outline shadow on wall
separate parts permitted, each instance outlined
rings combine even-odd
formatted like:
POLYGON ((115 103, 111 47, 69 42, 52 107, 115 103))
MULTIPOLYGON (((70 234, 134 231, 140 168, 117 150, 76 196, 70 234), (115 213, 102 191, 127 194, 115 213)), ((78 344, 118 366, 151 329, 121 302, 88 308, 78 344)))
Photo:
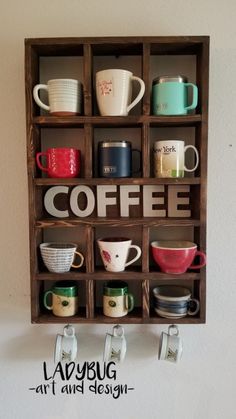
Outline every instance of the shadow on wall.
MULTIPOLYGON (((2 346, 2 357, 7 359, 13 362, 42 360, 49 361, 54 359, 54 348, 57 333, 62 334, 64 325, 59 325, 54 333, 45 333, 42 327, 34 326, 30 328, 28 333, 21 336, 13 337, 7 341, 2 346)), ((129 331, 129 326, 124 326, 127 343, 127 349, 126 360, 140 360, 157 357, 158 351, 158 335, 153 332, 149 327, 140 325, 129 331)), ((88 332, 88 326, 77 327, 75 326, 76 334, 78 342, 78 347, 77 362, 84 361, 103 361, 103 352, 106 333, 112 333, 112 325, 105 325, 103 334, 96 332, 96 327, 91 326, 88 332)))
POLYGON ((52 334, 50 335, 43 333, 43 331, 38 328, 30 328, 28 334, 22 334, 22 336, 13 337, 7 341, 2 346, 2 356, 13 362, 27 361, 31 362, 33 360, 46 360, 53 357, 54 345, 55 339, 55 335, 52 334))

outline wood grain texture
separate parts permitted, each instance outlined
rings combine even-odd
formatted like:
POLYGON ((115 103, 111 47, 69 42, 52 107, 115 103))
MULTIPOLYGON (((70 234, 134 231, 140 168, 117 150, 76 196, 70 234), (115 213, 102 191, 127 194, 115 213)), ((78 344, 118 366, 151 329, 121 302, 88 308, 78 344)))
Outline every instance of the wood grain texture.
POLYGON ((163 226, 167 227, 182 226, 193 226, 197 227, 200 225, 200 221, 196 219, 170 218, 154 218, 148 217, 134 218, 126 217, 110 219, 103 217, 89 217, 85 218, 73 218, 59 219, 51 218, 39 220, 36 220, 35 223, 36 228, 59 228, 69 227, 73 228, 81 225, 117 227, 134 227, 139 225, 144 226, 154 227, 163 226))
MULTIPOLYGON (((158 317, 151 306, 149 289, 153 280, 162 283, 186 281, 186 285, 193 284, 194 296, 200 299, 200 311, 197 316, 174 320, 178 324, 195 324, 204 323, 206 318, 206 268, 202 269, 198 272, 188 272, 180 276, 160 273, 157 267, 149 266, 149 237, 150 229, 160 227, 193 227, 195 241, 202 250, 206 250, 207 169, 208 100, 209 78, 209 36, 193 36, 143 37, 130 37, 38 38, 25 40, 25 79, 28 177, 29 193, 29 220, 32 323, 65 323, 65 319, 44 313, 41 302, 45 282, 53 282, 62 279, 61 274, 53 274, 45 271, 39 257, 38 248, 43 239, 45 229, 70 228, 85 226, 86 253, 85 267, 80 271, 73 271, 63 274, 63 279, 85 281, 86 303, 84 307, 80 307, 78 315, 66 319, 69 323, 144 324, 169 324, 171 320, 158 317), (87 218, 77 218, 71 215, 66 219, 46 218, 42 202, 45 191, 49 186, 66 185, 71 187, 79 185, 90 185, 95 192, 95 185, 164 185, 166 197, 169 185, 190 185, 190 203, 192 214, 191 218, 143 218, 141 209, 131 212, 131 217, 118 217, 116 212, 111 210, 106 217, 97 217, 93 214, 87 218), (146 89, 142 102, 142 114, 122 117, 105 117, 94 115, 94 105, 93 80, 94 76, 93 61, 98 56, 140 55, 142 77, 145 81, 146 89), (196 114, 177 116, 150 116, 150 74, 151 58, 158 55, 160 60, 162 55, 194 55, 196 59, 196 80, 199 90, 199 102, 196 114), (58 117, 49 115, 41 116, 32 96, 33 86, 39 82, 39 62, 41 56, 83 56, 83 72, 84 114, 80 116, 58 117), (94 148, 93 133, 95 128, 127 128, 138 128, 141 132, 142 178, 114 179, 95 178, 93 156, 94 148), (153 177, 150 168, 150 129, 157 127, 195 127, 195 143, 200 155, 200 164, 194 178, 172 179, 157 179, 153 177), (84 178, 72 179, 61 179, 39 178, 41 174, 35 164, 35 153, 41 150, 41 131, 45 128, 81 128, 84 133, 84 153, 85 157, 83 174, 84 178), (94 254, 94 245, 97 229, 102 227, 127 228, 127 234, 130 229, 139 227, 142 246, 142 267, 132 267, 121 273, 110 273, 95 265, 94 254), (138 281, 142 290, 142 307, 137 307, 125 317, 117 319, 105 317, 96 304, 95 292, 96 282, 110 279, 123 279, 127 281, 138 281)), ((117 206, 121 205, 118 197, 117 206)))
POLYGON ((61 117, 49 115, 43 116, 36 116, 32 119, 34 124, 42 127, 81 127, 85 124, 91 124, 95 127, 140 127, 144 124, 149 124, 154 127, 163 126, 161 127, 176 126, 194 126, 198 125, 201 121, 202 117, 199 113, 194 115, 170 116, 131 115, 125 116, 71 116, 61 117))

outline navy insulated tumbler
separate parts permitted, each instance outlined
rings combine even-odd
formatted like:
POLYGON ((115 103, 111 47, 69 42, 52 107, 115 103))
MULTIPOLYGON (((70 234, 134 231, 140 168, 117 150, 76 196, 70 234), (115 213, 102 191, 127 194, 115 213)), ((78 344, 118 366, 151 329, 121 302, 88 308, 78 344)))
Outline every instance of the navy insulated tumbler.
POLYGON ((103 141, 98 143, 98 160, 99 176, 102 177, 112 178, 125 177, 131 177, 132 171, 132 152, 131 143, 127 141, 103 141))

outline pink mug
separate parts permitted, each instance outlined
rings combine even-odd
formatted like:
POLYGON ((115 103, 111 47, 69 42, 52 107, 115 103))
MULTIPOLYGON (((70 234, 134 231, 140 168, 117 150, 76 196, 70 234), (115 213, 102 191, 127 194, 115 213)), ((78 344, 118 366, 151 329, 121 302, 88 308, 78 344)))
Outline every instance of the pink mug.
POLYGON ((152 254, 155 261, 159 266, 162 272, 172 274, 180 274, 185 273, 189 269, 199 269, 206 265, 206 255, 201 251, 197 251, 197 244, 187 241, 173 241, 156 241, 151 243, 152 254), (193 263, 195 256, 200 256, 200 263, 195 265, 193 263))
POLYGON ((80 150, 73 148, 49 148, 44 152, 38 152, 36 155, 36 161, 38 166, 42 171, 47 172, 48 176, 54 178, 69 178, 78 177, 80 170, 80 150), (40 160, 42 156, 46 156, 46 167, 43 166, 40 160))

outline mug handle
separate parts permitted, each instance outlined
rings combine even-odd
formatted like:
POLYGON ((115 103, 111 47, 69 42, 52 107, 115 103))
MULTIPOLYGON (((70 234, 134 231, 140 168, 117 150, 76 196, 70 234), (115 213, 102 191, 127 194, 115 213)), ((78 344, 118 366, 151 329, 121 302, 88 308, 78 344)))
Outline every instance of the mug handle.
POLYGON ((35 101, 41 108, 45 110, 50 111, 50 107, 42 102, 40 98, 39 97, 38 93, 40 89, 48 91, 48 86, 44 84, 37 84, 33 89, 33 96, 35 101))
POLYGON ((133 310, 134 306, 134 296, 132 294, 128 293, 127 295, 126 293, 126 298, 125 302, 126 308, 128 311, 129 312, 133 310))
POLYGON ((191 145, 188 145, 184 147, 184 154, 189 148, 190 150, 190 148, 194 150, 196 158, 196 163, 194 167, 195 168, 189 169, 184 165, 184 170, 188 172, 192 172, 195 171, 198 166, 199 162, 199 156, 198 151, 195 146, 191 145))
POLYGON ((125 267, 128 266, 136 261, 141 255, 141 250, 139 246, 134 245, 130 245, 129 249, 133 248, 137 250, 137 255, 130 261, 125 264, 125 267))
POLYGON ((199 269, 205 266, 206 264, 206 257, 205 253, 201 251, 197 251, 195 255, 195 257, 197 256, 201 256, 199 257, 201 258, 202 262, 200 261, 201 262, 197 265, 192 265, 188 268, 191 269, 199 269))
POLYGON ((75 255, 76 255, 80 256, 81 260, 80 264, 78 265, 71 264, 73 265, 70 265, 74 268, 80 268, 82 265, 84 261, 84 256, 79 252, 75 251, 75 255))
POLYGON ((192 316, 198 313, 200 306, 200 304, 198 300, 193 298, 194 299, 190 299, 188 303, 189 303, 190 306, 191 304, 192 302, 195 303, 196 307, 194 311, 191 310, 191 307, 189 307, 188 311, 187 312, 188 315, 192 316))
POLYGON ((44 305, 48 310, 52 310, 53 309, 53 305, 49 306, 47 303, 47 298, 50 294, 54 294, 53 293, 50 289, 49 291, 45 292, 43 301, 44 305))
POLYGON ((75 335, 75 329, 72 327, 74 326, 72 326, 68 324, 68 325, 65 326, 63 332, 64 336, 69 337, 74 337, 75 335))
MULTIPOLYGON (((137 170, 133 171, 131 172, 135 174, 136 173, 142 172, 141 171, 141 151, 137 149, 132 149, 132 153, 136 153, 135 152, 139 154, 139 166, 137 170)), ((132 159, 133 161, 133 156, 132 159)))
POLYGON ((130 103, 127 107, 127 113, 141 100, 145 92, 145 85, 142 79, 138 77, 134 76, 131 76, 131 80, 133 81, 137 81, 140 85, 140 90, 138 94, 131 104, 130 103))
POLYGON ((113 327, 113 336, 116 337, 123 337, 124 335, 124 328, 122 326, 118 325, 117 325, 113 327))
POLYGON ((197 86, 192 83, 184 83, 186 87, 192 87, 193 91, 193 95, 192 104, 188 106, 187 106, 183 109, 187 110, 191 110, 196 108, 197 107, 198 99, 198 90, 197 86))
POLYGON ((41 163, 40 158, 41 156, 45 156, 47 159, 47 155, 48 156, 46 152, 38 152, 36 155, 36 161, 39 168, 43 171, 47 172, 49 171, 48 167, 43 167, 41 163))
POLYGON ((173 335, 178 336, 179 334, 179 330, 177 326, 178 325, 170 325, 168 328, 168 335, 172 336, 173 335), (170 332, 172 331, 173 333, 170 332))

